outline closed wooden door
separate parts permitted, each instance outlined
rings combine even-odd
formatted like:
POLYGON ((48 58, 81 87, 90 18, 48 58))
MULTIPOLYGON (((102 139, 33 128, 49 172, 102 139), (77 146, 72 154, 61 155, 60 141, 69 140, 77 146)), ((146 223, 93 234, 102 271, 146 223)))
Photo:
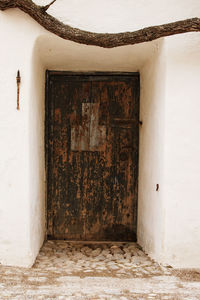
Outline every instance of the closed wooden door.
POLYGON ((138 159, 139 105, 139 79, 137 74, 114 75, 110 74, 79 74, 48 71, 47 75, 46 96, 46 154, 47 176, 47 226, 49 238, 76 240, 94 240, 98 241, 107 240, 136 241, 137 205, 138 159))

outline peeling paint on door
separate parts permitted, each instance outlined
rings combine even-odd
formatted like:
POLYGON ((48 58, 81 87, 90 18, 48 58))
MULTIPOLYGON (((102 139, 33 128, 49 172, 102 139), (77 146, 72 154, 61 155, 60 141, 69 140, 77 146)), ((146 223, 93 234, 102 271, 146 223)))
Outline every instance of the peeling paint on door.
POLYGON ((96 74, 75 75, 59 72, 48 72, 46 106, 46 133, 48 181, 47 190, 47 212, 48 234, 50 238, 59 239, 94 240, 107 240, 136 241, 137 209, 138 156, 139 120, 139 79, 138 74, 118 75, 96 74))

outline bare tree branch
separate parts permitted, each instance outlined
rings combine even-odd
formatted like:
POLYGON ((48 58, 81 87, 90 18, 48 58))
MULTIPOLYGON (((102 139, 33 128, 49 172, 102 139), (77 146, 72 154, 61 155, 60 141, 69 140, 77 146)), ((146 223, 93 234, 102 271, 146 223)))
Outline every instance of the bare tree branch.
MULTIPOLYGON (((11 8, 18 8, 30 16, 42 26, 47 30, 51 32, 64 39, 73 41, 82 44, 100 46, 98 47, 111 48, 120 46, 131 45, 151 41, 159 38, 188 32, 200 32, 200 18, 193 18, 170 23, 156 26, 149 27, 139 30, 131 32, 125 32, 113 34, 109 33, 95 33, 82 30, 64 24, 58 20, 41 9, 43 7, 37 5, 31 0, 0 0, 0 10, 5 10, 11 8)), ((49 4, 53 4, 52 2, 49 4)))
POLYGON ((49 7, 55 3, 56 1, 57 0, 53 0, 53 1, 48 4, 49 5, 47 5, 40 8, 44 11, 47 11, 49 7))
POLYGON ((17 1, 13 0, 3 0, 1 1, 0 2, 0 10, 5 10, 9 8, 12 8, 17 7, 17 1))

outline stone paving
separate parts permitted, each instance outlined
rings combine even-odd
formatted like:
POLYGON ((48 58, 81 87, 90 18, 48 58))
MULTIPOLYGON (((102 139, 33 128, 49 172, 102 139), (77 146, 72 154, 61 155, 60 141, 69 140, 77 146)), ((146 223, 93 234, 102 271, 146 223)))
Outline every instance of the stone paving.
POLYGON ((21 300, 30 299, 68 299, 77 300, 82 299, 95 300, 118 299, 122 300, 139 299, 200 299, 200 270, 175 270, 169 267, 160 266, 146 255, 144 253, 136 243, 98 243, 55 241, 47 241, 41 250, 34 265, 31 269, 19 268, 0 266, 0 299, 17 299, 21 300))
POLYGON ((150 260, 139 247, 136 243, 108 243, 110 244, 104 243, 89 244, 81 243, 69 243, 61 241, 48 241, 44 246, 41 251, 34 266, 35 269, 41 268, 42 265, 46 270, 53 271, 61 268, 67 271, 67 274, 71 276, 78 276, 82 277, 91 276, 109 276, 121 278, 143 277, 152 276, 167 275, 171 274, 169 269, 160 266, 156 263, 150 260))

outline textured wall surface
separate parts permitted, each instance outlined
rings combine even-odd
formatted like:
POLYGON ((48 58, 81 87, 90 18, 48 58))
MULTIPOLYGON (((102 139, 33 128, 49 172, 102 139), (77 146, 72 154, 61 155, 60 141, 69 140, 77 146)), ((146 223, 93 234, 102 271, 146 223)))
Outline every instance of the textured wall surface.
POLYGON ((161 40, 156 50, 140 69, 141 78, 140 111, 140 119, 142 120, 143 124, 140 130, 139 161, 139 191, 138 214, 138 241, 139 243, 147 253, 157 260, 162 261, 164 230, 164 218, 163 214, 164 202, 163 194, 164 178, 164 155, 165 133, 165 107, 166 97, 165 92, 166 70, 165 40, 161 40), (159 184, 160 189, 156 192, 156 185, 159 184))
POLYGON ((165 179, 164 194, 165 212, 165 234, 164 243, 165 247, 164 256, 168 263, 177 266, 195 267, 200 265, 199 248, 200 250, 200 220, 199 216, 200 210, 200 201, 199 203, 200 189, 199 181, 200 179, 200 142, 199 138, 200 126, 200 91, 199 87, 200 77, 200 45, 199 34, 192 36, 191 34, 186 36, 180 36, 178 40, 174 37, 169 38, 166 43, 167 68, 166 77, 166 93, 165 120, 166 124, 165 131, 165 161, 164 165, 165 179))
MULTIPOLYGON (((198 215, 200 210, 198 181, 200 177, 199 162, 199 150, 200 144, 198 134, 200 130, 199 115, 200 34, 196 33, 186 34, 139 45, 107 49, 76 44, 72 42, 65 41, 46 31, 28 16, 16 9, 0 12, 0 37, 2 41, 0 49, 0 101, 1 105, 0 116, 0 176, 0 263, 7 265, 30 266, 32 265, 45 237, 45 179, 44 156, 44 91, 45 69, 51 69, 77 71, 139 71, 141 75, 141 117, 143 124, 140 130, 139 201, 138 218, 138 241, 148 253, 158 261, 181 267, 199 267, 200 227, 198 215), (16 73, 19 68, 22 78, 20 93, 20 111, 16 111, 16 73), (159 192, 155 191, 156 184, 160 185, 159 192)), ((126 6, 122 0, 109 1, 57 0, 48 12, 69 25, 96 32, 116 32, 132 30, 155 24, 163 23, 200 15, 200 0, 157 1, 126 1, 126 6)), ((51 1, 37 1, 38 4, 46 4, 51 1)))

